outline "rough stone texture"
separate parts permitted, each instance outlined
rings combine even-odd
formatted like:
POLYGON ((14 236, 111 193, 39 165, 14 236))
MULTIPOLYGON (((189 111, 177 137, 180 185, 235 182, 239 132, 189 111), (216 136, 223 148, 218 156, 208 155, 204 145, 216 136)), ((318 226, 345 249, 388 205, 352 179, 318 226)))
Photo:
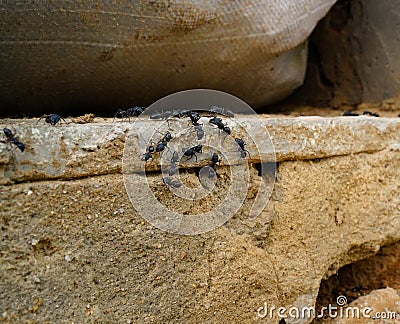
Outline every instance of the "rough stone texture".
MULTIPOLYGON (((58 127, 32 125, 30 120, 16 125, 20 139, 26 140, 29 159, 21 160, 21 152, 14 151, 15 167, 5 164, 5 182, 18 181, 23 183, 3 185, 0 192, 1 214, 0 310, 5 321, 30 320, 41 322, 116 322, 159 323, 174 322, 217 323, 238 322, 251 323, 257 321, 257 310, 266 303, 274 307, 314 306, 321 280, 335 273, 344 265, 374 254, 383 246, 400 240, 400 202, 398 194, 400 187, 399 121, 395 119, 358 118, 312 118, 264 120, 277 148, 278 165, 277 180, 272 197, 264 213, 252 223, 245 216, 246 205, 225 225, 211 232, 195 236, 179 236, 163 232, 146 223, 134 210, 127 196, 120 171, 123 140, 128 124, 63 125, 58 127), (62 169, 68 160, 76 161, 78 156, 85 156, 65 175, 45 171, 36 177, 31 159, 37 157, 36 166, 46 168, 55 158, 66 147, 65 155, 54 169, 62 169), (36 127, 42 131, 35 140, 26 136, 36 127), (28 170, 20 176, 17 170, 22 166, 28 170), (91 136, 90 129, 101 135, 97 138, 91 136), (72 144, 77 147, 74 155, 69 151, 72 144), (41 149, 48 150, 45 156, 40 154, 41 149), (79 138, 77 145, 69 138, 79 138)), ((152 173, 155 189, 162 190, 160 174, 152 173)), ((265 318, 264 322, 277 323, 276 312, 274 319, 265 318)), ((204 205, 212 204, 212 197, 204 205)))
MULTIPOLYGON (((97 120, 97 123, 81 125, 75 124, 50 127, 44 123, 38 123, 34 120, 22 120, 16 137, 26 145, 26 151, 22 154, 18 151, 10 151, 6 145, 0 145, 0 171, 4 176, 0 178, 1 183, 54 179, 73 178, 116 173, 121 171, 125 136, 132 128, 132 145, 139 145, 132 149, 132 171, 140 171, 142 164, 140 157, 146 150, 148 143, 140 142, 144 132, 160 124, 160 122, 146 119, 131 123, 111 123, 111 120, 97 120)), ((234 122, 238 122, 251 134, 257 136, 259 127, 264 127, 270 135, 274 149, 265 138, 257 139, 263 150, 260 156, 251 142, 246 140, 252 162, 272 161, 276 158, 277 162, 288 160, 324 158, 333 156, 364 152, 374 152, 389 148, 400 150, 400 119, 392 118, 378 118, 361 116, 356 118, 341 117, 329 118, 313 117, 260 119, 254 117, 240 117, 234 122)), ((10 127, 15 121, 1 120, 0 128, 10 127)), ((208 163, 209 155, 199 156, 200 165, 208 163)), ((148 164, 148 170, 156 170, 160 168, 157 162, 148 164)), ((242 127, 232 135, 236 137, 246 136, 242 127)), ((187 120, 179 120, 179 126, 187 127, 187 120)), ((215 131, 212 140, 217 141, 221 136, 215 131)), ((237 127, 232 120, 227 122, 232 128, 237 127)), ((163 124, 167 132, 167 123, 163 124)), ((172 127, 177 127, 175 121, 172 127)))
POLYGON ((382 247, 376 254, 370 257, 347 265, 341 268, 336 274, 321 282, 319 293, 318 295, 316 309, 320 310, 323 307, 333 303, 339 295, 346 296, 348 304, 360 297, 368 294, 375 290, 382 289, 386 287, 390 287, 396 290, 400 294, 400 270, 399 266, 400 254, 400 242, 382 247))
POLYGON ((313 105, 337 107, 344 105, 350 105, 354 106, 363 102, 375 103, 400 94, 400 52, 395 44, 400 42, 399 33, 393 32, 398 29, 400 21, 399 7, 400 1, 384 0, 380 1, 368 0, 340 0, 333 7, 328 15, 319 24, 310 38, 308 71, 304 85, 299 90, 289 101, 296 103, 305 103, 313 105))
POLYGON ((360 315, 360 318, 339 318, 326 322, 330 323, 343 324, 374 323, 378 322, 389 323, 399 323, 400 319, 400 296, 394 289, 390 288, 385 288, 387 289, 375 290, 366 296, 363 296, 349 305, 349 307, 360 309, 360 314, 367 308, 371 308, 372 310, 365 313, 371 318, 367 318, 360 315))

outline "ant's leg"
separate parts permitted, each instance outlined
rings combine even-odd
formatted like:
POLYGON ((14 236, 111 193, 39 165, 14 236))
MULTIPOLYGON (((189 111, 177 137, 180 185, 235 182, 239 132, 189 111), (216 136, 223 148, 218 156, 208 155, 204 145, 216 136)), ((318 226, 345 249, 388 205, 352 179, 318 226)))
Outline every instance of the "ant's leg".
POLYGON ((17 146, 13 147, 12 145, 13 143, 9 141, 1 140, 0 141, 2 143, 11 145, 10 146, 10 148, 12 152, 17 148, 17 146))
MULTIPOLYGON (((68 124, 70 123, 66 122, 64 118, 60 117, 64 122, 64 123, 68 124)), ((60 123, 61 125, 61 122, 60 123)))
POLYGON ((168 118, 166 118, 167 123, 169 131, 170 130, 172 130, 172 129, 169 122, 170 119, 168 118))
POLYGON ((116 114, 115 114, 112 122, 114 122, 116 117, 121 111, 121 109, 118 109, 116 114))
POLYGON ((194 131, 196 129, 194 127, 190 126, 189 126, 189 122, 188 125, 189 127, 185 129, 186 130, 183 130, 182 134, 185 134, 190 131, 194 131))
POLYGON ((193 155, 192 155, 189 157, 188 158, 186 161, 187 162, 192 159, 193 155))
POLYGON ((46 118, 48 116, 46 115, 42 115, 38 120, 36 123, 36 124, 39 123, 39 122, 42 118, 46 118))
POLYGON ((222 131, 223 135, 223 138, 221 144, 223 144, 226 139, 227 138, 229 134, 224 131, 222 131))
POLYGON ((162 133, 158 130, 156 130, 160 135, 164 136, 166 135, 162 133))
POLYGON ((14 128, 15 127, 11 127, 13 132, 12 133, 11 138, 16 137, 14 136, 18 133, 17 132, 14 128))

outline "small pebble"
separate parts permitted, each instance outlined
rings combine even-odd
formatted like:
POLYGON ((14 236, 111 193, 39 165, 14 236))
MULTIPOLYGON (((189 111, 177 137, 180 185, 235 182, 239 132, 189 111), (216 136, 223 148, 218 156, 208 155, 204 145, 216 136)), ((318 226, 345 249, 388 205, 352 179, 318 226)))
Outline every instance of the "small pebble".
POLYGON ((71 256, 67 255, 65 255, 64 259, 66 260, 64 261, 70 262, 72 260, 71 256))
POLYGON ((27 195, 29 196, 34 193, 33 192, 32 190, 28 190, 27 195))

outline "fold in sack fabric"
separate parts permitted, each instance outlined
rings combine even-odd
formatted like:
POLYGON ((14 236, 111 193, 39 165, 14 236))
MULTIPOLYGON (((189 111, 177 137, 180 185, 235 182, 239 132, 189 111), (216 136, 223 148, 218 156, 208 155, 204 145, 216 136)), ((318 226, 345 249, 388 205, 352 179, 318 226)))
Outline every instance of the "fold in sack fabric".
POLYGON ((264 106, 284 98, 303 82, 306 68, 307 38, 319 20, 325 16, 335 1, 331 0, 217 0, 195 1, 190 0, 128 1, 115 2, 103 1, 53 1, 27 2, 1 1, 0 6, 0 67, 0 105, 60 107, 73 105, 78 106, 114 107, 118 105, 149 104, 163 96, 180 90, 196 88, 209 88, 225 91, 239 97, 255 107, 264 106))

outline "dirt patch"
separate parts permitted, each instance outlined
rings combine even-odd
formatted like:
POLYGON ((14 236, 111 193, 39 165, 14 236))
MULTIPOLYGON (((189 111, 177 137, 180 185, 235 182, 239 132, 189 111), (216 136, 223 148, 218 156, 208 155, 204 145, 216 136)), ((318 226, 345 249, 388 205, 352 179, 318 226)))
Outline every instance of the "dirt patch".
POLYGON ((329 107, 324 108, 313 106, 301 106, 287 102, 282 103, 269 108, 267 109, 275 114, 296 117, 301 116, 316 116, 327 117, 342 116, 345 111, 352 111, 361 114, 365 111, 369 111, 374 113, 378 113, 380 117, 399 117, 400 113, 400 96, 390 98, 378 103, 364 103, 357 105, 344 105, 335 108, 329 107))

